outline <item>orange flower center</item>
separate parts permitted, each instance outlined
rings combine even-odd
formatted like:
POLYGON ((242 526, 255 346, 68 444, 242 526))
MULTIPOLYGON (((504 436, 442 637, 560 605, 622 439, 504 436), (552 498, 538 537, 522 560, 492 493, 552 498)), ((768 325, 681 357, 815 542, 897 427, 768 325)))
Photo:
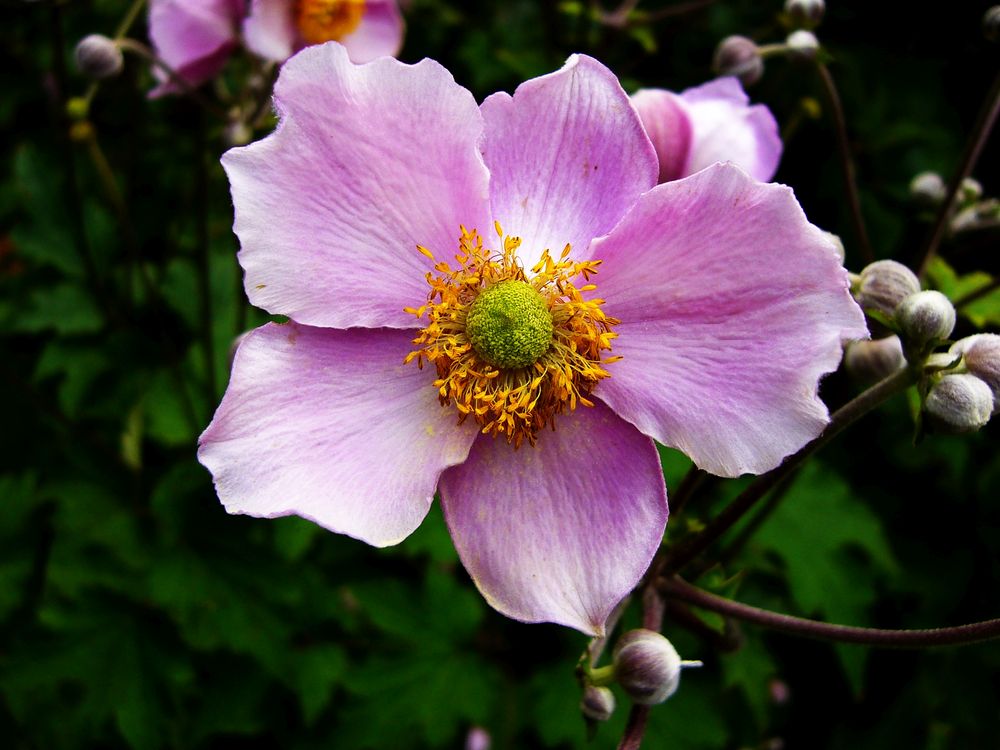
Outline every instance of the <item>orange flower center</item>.
MULTIPOLYGON (((461 229, 455 269, 448 262, 437 262, 426 277, 431 288, 426 305, 403 310, 429 322, 412 342, 419 347, 407 355, 404 362, 432 363, 437 371, 436 387, 442 405, 455 405, 460 423, 471 417, 482 426, 482 433, 504 437, 517 448, 525 441, 534 446, 538 432, 547 426, 554 428, 556 415, 574 410, 579 405, 594 406, 588 397, 599 381, 611 375, 603 367, 622 358, 617 356, 601 357, 618 335, 611 330, 619 321, 602 313, 602 299, 584 299, 582 293, 595 291, 596 284, 574 285, 573 280, 580 276, 587 283, 602 261, 571 262, 569 244, 556 262, 546 250, 528 277, 515 256, 521 241, 516 237, 505 237, 498 223, 495 229, 503 244, 502 255, 486 249, 478 232, 461 229)), ((433 254, 420 245, 417 249, 433 261, 433 254)))
POLYGON ((309 45, 340 40, 355 30, 360 23, 365 10, 365 0, 297 0, 294 4, 294 14, 296 25, 304 42, 309 45))

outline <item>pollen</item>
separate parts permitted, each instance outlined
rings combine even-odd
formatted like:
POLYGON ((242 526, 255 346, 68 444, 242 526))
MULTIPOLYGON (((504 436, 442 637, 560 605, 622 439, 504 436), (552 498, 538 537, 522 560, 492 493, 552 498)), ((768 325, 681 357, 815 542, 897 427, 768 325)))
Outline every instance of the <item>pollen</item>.
POLYGON ((303 41, 308 45, 340 40, 355 30, 360 23, 365 10, 365 0, 296 0, 294 4, 294 20, 303 41))
POLYGON ((601 299, 583 297, 597 288, 588 281, 597 271, 600 260, 571 261, 569 244, 555 260, 547 249, 529 273, 523 269, 516 255, 521 239, 504 235, 500 225, 494 227, 503 249, 495 253, 486 247, 478 231, 461 227, 455 262, 437 261, 429 249, 417 245, 417 250, 434 262, 433 270, 425 275, 430 289, 425 305, 403 308, 427 324, 412 342, 417 346, 404 361, 434 365, 438 376, 433 382, 442 405, 455 408, 459 424, 473 418, 485 434, 504 438, 516 447, 535 443, 539 432, 547 426, 555 429, 555 416, 573 411, 579 405, 593 407, 589 396, 600 381, 611 375, 604 367, 621 357, 604 356, 617 334, 612 329, 619 321, 603 314, 601 299))

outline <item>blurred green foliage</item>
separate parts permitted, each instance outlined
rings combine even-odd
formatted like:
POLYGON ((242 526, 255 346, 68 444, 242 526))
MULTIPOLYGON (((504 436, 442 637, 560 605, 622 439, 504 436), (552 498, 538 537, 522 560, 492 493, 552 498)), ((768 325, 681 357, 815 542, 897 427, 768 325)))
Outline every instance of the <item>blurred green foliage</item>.
MULTIPOLYGON (((266 318, 244 302, 226 182, 218 164, 223 135, 190 100, 145 100, 150 73, 130 58, 125 75, 100 86, 90 119, 125 201, 123 210, 104 189, 92 149, 69 140, 63 104, 88 87, 68 63, 75 40, 90 32, 112 33, 128 2, 6 2, 0 37, 0 129, 0 587, 0 737, 7 748, 459 748, 470 726, 487 727, 496 748, 614 746, 626 720, 623 707, 588 746, 572 667, 587 641, 567 629, 510 622, 487 608, 459 565, 439 511, 398 548, 377 551, 294 518, 266 521, 225 515, 194 455, 195 442, 223 393, 233 337, 266 318)), ((741 541, 738 528, 699 582, 750 603, 826 620, 883 627, 924 627, 983 619, 1000 614, 1000 462, 992 432, 912 443, 912 421, 901 398, 830 448, 762 512, 756 533, 741 541)), ((645 746, 675 750, 783 747, 928 750, 996 748, 1000 708, 1000 649, 994 645, 913 654, 804 642, 746 627, 733 641, 720 619, 705 614, 695 622, 667 618, 666 631, 686 658, 703 658, 706 668, 686 673, 679 694, 653 712, 645 746)), ((878 255, 914 261, 929 224, 907 201, 906 184, 918 170, 952 170, 999 57, 978 34, 985 1, 923 11, 911 4, 832 0, 821 30, 845 102, 867 218, 878 255)), ((625 30, 598 25, 585 2, 413 0, 403 60, 436 57, 479 97, 558 67, 569 52, 589 52, 609 64, 626 84, 682 89, 706 81, 714 43, 731 32, 778 41, 780 2, 714 2, 653 20, 672 5, 660 0, 639 3, 650 19, 625 30)), ((792 185, 813 222, 844 236, 850 268, 858 270, 828 117, 807 117, 802 100, 822 100, 810 68, 778 59, 751 96, 771 106, 788 137, 779 180, 792 185)), ((949 242, 929 278, 955 297, 985 286, 998 271, 995 233, 949 242)), ((741 484, 713 483, 670 524, 669 539, 699 527, 741 484)), ((968 308, 960 333, 1000 322, 1000 299, 995 292, 968 308)), ((829 404, 844 403, 854 387, 838 374, 824 385, 829 404)), ((997 193, 995 144, 978 172, 989 196, 997 193)), ((664 450, 668 487, 675 487, 689 464, 664 450)))

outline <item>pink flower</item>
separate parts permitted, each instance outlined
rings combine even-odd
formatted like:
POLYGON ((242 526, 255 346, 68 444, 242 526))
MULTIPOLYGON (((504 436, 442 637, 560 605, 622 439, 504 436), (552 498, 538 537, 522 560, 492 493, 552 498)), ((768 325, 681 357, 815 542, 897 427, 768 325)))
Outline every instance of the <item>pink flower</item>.
MULTIPOLYGON (((173 70, 192 86, 199 86, 219 73, 238 43, 239 25, 245 11, 245 0, 151 0, 149 14, 149 36, 157 55, 173 70)), ((177 85, 168 80, 162 70, 153 69, 160 84, 150 92, 151 98, 178 92, 177 85)))
POLYGON ((251 331, 237 352, 228 391, 200 441, 199 460, 210 470, 227 511, 265 517, 296 514, 376 546, 396 544, 417 528, 439 491, 447 524, 464 565, 491 606, 520 621, 549 621, 600 634, 613 607, 636 585, 660 543, 669 510, 655 441, 681 449, 708 471, 727 476, 766 471, 821 432, 829 416, 817 393, 818 379, 838 365, 842 338, 866 336, 863 315, 849 294, 846 273, 825 233, 809 224, 788 187, 758 183, 731 165, 715 165, 687 179, 656 186, 657 157, 615 75, 589 56, 573 55, 561 70, 489 97, 481 105, 432 59, 408 66, 388 57, 357 67, 338 43, 306 49, 285 64, 274 93, 281 122, 275 133, 222 158, 231 184, 247 292, 253 304, 292 320, 251 331))
POLYGON ((656 150, 659 161, 659 183, 691 175, 717 162, 732 161, 758 180, 769 181, 773 177, 782 153, 782 146, 776 121, 765 105, 751 105, 737 78, 724 77, 677 94, 661 89, 643 89, 636 92, 631 99, 656 150))
POLYGON ((244 25, 245 44, 253 53, 280 63, 305 46, 331 41, 341 41, 353 62, 364 63, 381 56, 396 56, 403 42, 404 23, 395 0, 252 0, 250 13, 244 25))

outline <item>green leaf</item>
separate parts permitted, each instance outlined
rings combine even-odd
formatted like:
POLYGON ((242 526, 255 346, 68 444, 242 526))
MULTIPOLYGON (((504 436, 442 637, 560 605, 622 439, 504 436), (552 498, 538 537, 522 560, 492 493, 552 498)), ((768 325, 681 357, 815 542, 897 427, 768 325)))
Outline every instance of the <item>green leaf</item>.
MULTIPOLYGON (((934 287, 954 301, 988 286, 995 280, 990 274, 980 271, 976 271, 960 276, 940 257, 935 257, 928 267, 928 275, 934 287)), ((992 325, 1000 325, 1000 289, 996 289, 979 299, 958 308, 958 312, 980 329, 992 325)))

